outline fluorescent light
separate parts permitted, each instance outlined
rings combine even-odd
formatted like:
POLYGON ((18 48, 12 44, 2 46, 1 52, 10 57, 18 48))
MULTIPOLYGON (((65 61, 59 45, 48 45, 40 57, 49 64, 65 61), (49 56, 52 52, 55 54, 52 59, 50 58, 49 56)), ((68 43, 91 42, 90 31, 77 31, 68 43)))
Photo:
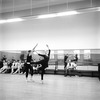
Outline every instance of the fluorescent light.
POLYGON ((78 14, 78 12, 76 11, 69 11, 67 12, 63 12, 57 13, 57 16, 65 16, 78 14))
POLYGON ((23 21, 23 19, 19 18, 15 18, 13 19, 9 19, 5 21, 7 22, 16 22, 23 21))
POLYGON ((75 11, 70 11, 66 12, 62 12, 53 14, 49 14, 41 15, 37 16, 37 20, 38 19, 51 18, 56 17, 63 16, 72 15, 79 14, 79 12, 75 11))
POLYGON ((0 20, 0 24, 6 23, 6 20, 0 20))
POLYGON ((100 11, 100 7, 98 7, 97 11, 100 11))
POLYGON ((56 14, 45 14, 47 15, 43 15, 37 16, 38 19, 49 18, 57 17, 56 16, 56 14))
POLYGON ((15 22, 23 21, 24 19, 19 18, 15 18, 13 19, 1 20, 0 19, 0 24, 6 23, 15 22))
MULTIPOLYGON (((40 15, 35 18, 39 19, 52 18, 61 16, 65 16, 79 14, 79 12, 75 11, 66 11, 68 12, 63 12, 51 14, 40 15)), ((6 23, 15 22, 23 21, 25 19, 19 18, 14 18, 14 19, 0 20, 0 24, 6 23)))

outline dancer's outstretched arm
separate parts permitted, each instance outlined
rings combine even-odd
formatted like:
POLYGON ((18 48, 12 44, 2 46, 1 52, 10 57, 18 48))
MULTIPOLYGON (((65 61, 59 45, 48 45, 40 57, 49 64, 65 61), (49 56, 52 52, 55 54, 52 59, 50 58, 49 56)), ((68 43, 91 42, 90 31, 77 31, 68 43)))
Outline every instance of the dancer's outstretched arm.
POLYGON ((34 52, 35 48, 37 47, 38 43, 37 43, 31 51, 34 52))
POLYGON ((44 57, 46 55, 42 54, 41 54, 36 51, 33 52, 35 52, 40 56, 44 57))
POLYGON ((50 50, 48 45, 46 45, 49 51, 48 53, 48 57, 50 57, 50 54, 51 50, 50 50))

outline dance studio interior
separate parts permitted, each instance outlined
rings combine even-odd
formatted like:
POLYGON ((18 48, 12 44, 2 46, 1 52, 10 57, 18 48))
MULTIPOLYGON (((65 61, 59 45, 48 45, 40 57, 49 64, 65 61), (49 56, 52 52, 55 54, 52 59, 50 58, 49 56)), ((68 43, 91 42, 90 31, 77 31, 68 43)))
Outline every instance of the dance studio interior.
MULTIPOLYGON (((0 100, 100 100, 100 0, 0 0, 0 100), (27 63, 27 54, 28 50, 32 50, 32 63, 29 63, 33 70, 33 74, 32 79, 34 81, 27 81, 25 77, 26 73, 24 68, 25 63, 27 63), (37 64, 33 63, 44 59, 38 54, 46 55, 46 54, 50 48, 50 55, 48 63, 48 67, 45 68, 43 77, 44 77, 41 84, 41 76, 42 71, 39 72, 39 67, 42 67, 42 64, 37 64), (13 62, 21 63, 20 67, 13 67, 13 62), (65 60, 66 55, 69 57, 65 60)), ((28 73, 28 79, 32 78, 31 77, 31 68, 28 73)))

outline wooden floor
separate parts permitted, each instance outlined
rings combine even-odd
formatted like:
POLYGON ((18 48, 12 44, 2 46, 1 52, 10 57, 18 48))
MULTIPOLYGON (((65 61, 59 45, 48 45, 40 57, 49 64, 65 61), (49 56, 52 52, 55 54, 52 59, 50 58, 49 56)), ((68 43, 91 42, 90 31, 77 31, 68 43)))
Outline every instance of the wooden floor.
POLYGON ((34 75, 33 80, 34 78, 34 82, 30 81, 31 82, 26 82, 25 77, 25 75, 21 75, 15 74, 17 75, 5 74, 0 74, 0 100, 100 100, 100 80, 99 82, 98 78, 86 77, 81 77, 75 76, 69 77, 65 77, 62 75, 45 75, 44 78, 44 82, 42 85, 40 79, 40 75, 34 75))

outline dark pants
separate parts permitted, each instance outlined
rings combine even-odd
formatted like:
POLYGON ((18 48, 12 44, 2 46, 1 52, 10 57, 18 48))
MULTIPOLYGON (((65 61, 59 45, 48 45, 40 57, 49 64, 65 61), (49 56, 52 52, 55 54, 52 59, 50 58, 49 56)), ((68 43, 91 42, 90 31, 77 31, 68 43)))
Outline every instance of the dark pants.
POLYGON ((33 67, 29 64, 27 64, 25 68, 26 74, 26 78, 28 77, 29 69, 30 71, 31 76, 33 76, 33 67))
POLYGON ((49 65, 46 65, 44 60, 39 60, 41 61, 33 62, 33 64, 39 64, 43 65, 39 68, 38 69, 40 72, 41 70, 41 80, 43 80, 44 72, 45 74, 45 68, 49 65))
POLYGON ((41 80, 43 80, 43 77, 45 72, 45 68, 41 67, 37 69, 40 71, 41 75, 41 80))
POLYGON ((64 76, 67 76, 68 72, 67 67, 67 63, 64 63, 64 76))

